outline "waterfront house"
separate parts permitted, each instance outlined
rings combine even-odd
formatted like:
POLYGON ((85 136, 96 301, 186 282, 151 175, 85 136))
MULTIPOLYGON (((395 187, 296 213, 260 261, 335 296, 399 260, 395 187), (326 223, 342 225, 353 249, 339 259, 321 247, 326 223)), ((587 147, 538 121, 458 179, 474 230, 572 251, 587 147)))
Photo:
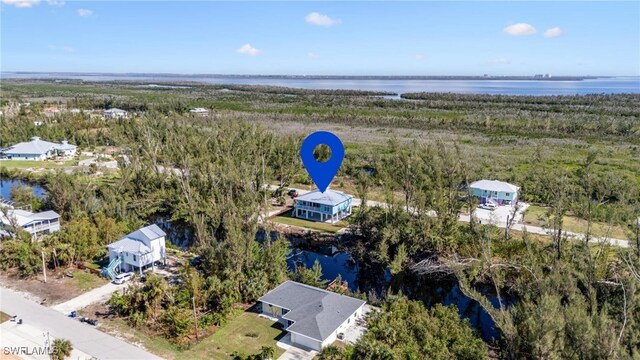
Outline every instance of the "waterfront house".
POLYGON ((159 261, 166 263, 166 252, 165 239, 166 233, 156 225, 154 224, 139 229, 125 236, 113 243, 107 245, 110 263, 108 267, 103 270, 103 273, 109 273, 109 277, 115 277, 110 275, 115 273, 115 269, 119 270, 118 272, 138 271, 142 274, 143 269, 150 267, 155 271, 155 263, 159 261))
POLYGON ((263 296, 258 301, 258 309, 262 314, 272 318, 276 318, 290 335, 291 343, 318 351, 324 347, 332 344, 337 338, 339 333, 344 332, 347 328, 355 323, 358 318, 362 316, 365 301, 292 281, 286 281, 263 296))
POLYGON ((36 213, 21 209, 16 209, 10 204, 4 203, 0 203, 0 227, 5 230, 4 233, 11 233, 11 227, 20 227, 29 233, 36 239, 38 235, 45 234, 49 234, 60 230, 60 215, 53 211, 47 211, 36 213))
POLYGON ((59 156, 68 157, 75 156, 77 148, 77 146, 70 144, 66 141, 59 143, 55 143, 43 140, 36 136, 28 142, 22 142, 14 145, 2 151, 5 157, 10 160, 44 160, 59 156))
POLYGON ((116 108, 111 108, 113 109, 108 109, 103 112, 104 119, 119 118, 125 118, 128 116, 128 112, 124 110, 116 108))
POLYGON ((343 219, 351 214, 353 196, 342 192, 328 189, 323 193, 318 190, 312 191, 298 197, 294 201, 293 216, 304 219, 324 222, 328 221, 332 224, 343 219))
POLYGON ((495 180, 480 180, 472 183, 470 186, 473 196, 479 199, 481 204, 492 203, 499 205, 509 205, 517 203, 518 199, 518 193, 520 188, 517 186, 506 182, 495 180))
POLYGON ((77 148, 77 146, 68 143, 68 141, 64 140, 60 143, 60 144, 56 146, 55 150, 56 150, 58 156, 66 157, 68 158, 76 156, 77 148))

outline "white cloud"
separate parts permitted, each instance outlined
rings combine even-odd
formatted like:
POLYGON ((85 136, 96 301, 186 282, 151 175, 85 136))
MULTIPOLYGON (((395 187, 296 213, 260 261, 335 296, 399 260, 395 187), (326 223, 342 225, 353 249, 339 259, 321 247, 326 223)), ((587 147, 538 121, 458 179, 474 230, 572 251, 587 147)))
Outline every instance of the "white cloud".
POLYGON ((544 32, 544 36, 548 38, 558 37, 562 35, 563 35, 563 31, 558 27, 555 27, 548 29, 544 32))
POLYGON ((495 58, 497 59, 492 59, 487 62, 490 65, 507 65, 511 63, 512 62, 508 59, 504 58, 495 58))
POLYGON ((341 20, 337 19, 333 19, 326 15, 316 12, 312 12, 305 16, 305 21, 310 24, 318 26, 326 27, 330 27, 341 23, 341 20))
POLYGON ((75 51, 75 49, 71 47, 65 47, 62 49, 66 52, 70 53, 74 53, 75 51))
POLYGON ((253 47, 248 43, 235 50, 239 53, 251 56, 256 56, 261 55, 262 51, 258 49, 253 47))
POLYGON ((316 59, 318 58, 318 54, 313 52, 310 52, 307 54, 308 58, 312 59, 316 59))
POLYGON ((427 58, 426 57, 424 54, 419 53, 414 55, 415 60, 421 61, 427 58))
POLYGON ((63 6, 65 5, 65 1, 61 0, 47 0, 47 3, 52 6, 63 6))
POLYGON ((536 29, 531 25, 527 23, 517 23, 512 25, 511 25, 504 28, 503 31, 508 34, 514 36, 532 35, 536 33, 536 29))
POLYGON ((79 16, 83 17, 87 17, 92 15, 93 13, 93 11, 88 9, 78 9, 77 12, 79 16))
POLYGON ((10 5, 14 6, 18 8, 29 8, 33 6, 38 4, 41 0, 0 0, 2 4, 10 5))

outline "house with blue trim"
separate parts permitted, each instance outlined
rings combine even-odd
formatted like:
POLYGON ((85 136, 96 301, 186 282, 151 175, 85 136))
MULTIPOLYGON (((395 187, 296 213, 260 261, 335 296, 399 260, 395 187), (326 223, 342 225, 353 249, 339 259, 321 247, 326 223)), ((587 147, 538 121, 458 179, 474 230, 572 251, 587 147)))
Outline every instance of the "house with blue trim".
POLYGON ((308 220, 335 223, 351 215, 353 196, 342 192, 328 189, 323 193, 318 190, 311 191, 296 198, 294 202, 293 216, 299 218, 308 220))
POLYGON ((517 204, 519 192, 520 187, 506 182, 495 180, 480 180, 470 184, 473 196, 479 199, 481 204, 492 203, 499 205, 506 205, 517 204))

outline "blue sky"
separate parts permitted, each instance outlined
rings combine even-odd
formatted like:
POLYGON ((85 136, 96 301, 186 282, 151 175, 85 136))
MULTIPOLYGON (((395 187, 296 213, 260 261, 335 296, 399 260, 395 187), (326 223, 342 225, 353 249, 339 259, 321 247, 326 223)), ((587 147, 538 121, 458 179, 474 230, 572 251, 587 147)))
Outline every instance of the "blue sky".
POLYGON ((550 73, 556 75, 640 75, 640 2, 321 2, 94 1, 0 0, 0 67, 2 71, 143 72, 163 73, 373 75, 528 75, 535 73, 550 73))

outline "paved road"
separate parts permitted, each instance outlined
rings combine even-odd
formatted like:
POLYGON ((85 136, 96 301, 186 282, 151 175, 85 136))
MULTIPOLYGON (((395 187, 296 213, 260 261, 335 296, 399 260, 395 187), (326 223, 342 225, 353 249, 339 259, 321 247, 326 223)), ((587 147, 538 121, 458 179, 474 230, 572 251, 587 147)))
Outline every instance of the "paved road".
POLYGON ((74 310, 79 310, 91 304, 101 301, 105 301, 109 299, 112 293, 120 289, 124 289, 128 285, 118 285, 111 283, 107 283, 107 284, 80 295, 63 303, 50 307, 53 309, 67 315, 74 310))
MULTIPOLYGON (((0 351, 4 354, 11 354, 15 356, 9 359, 19 358, 33 360, 51 360, 48 354, 48 350, 55 339, 53 336, 48 335, 40 329, 25 323, 19 325, 15 322, 9 321, 0 324, 0 351)), ((75 348, 72 351, 70 358, 76 360, 88 360, 93 357, 75 348)), ((0 359, 5 358, 0 354, 0 359)))
MULTIPOLYGON (((544 228, 530 225, 527 225, 520 223, 512 225, 512 229, 518 231, 522 231, 526 229, 527 232, 537 234, 549 236, 550 234, 550 230, 544 228)), ((612 245, 626 248, 630 246, 627 240, 611 238, 593 237, 592 236, 591 243, 608 243, 612 245)), ((571 232, 563 232, 564 235, 571 239, 578 240, 584 239, 584 234, 571 232)), ((367 206, 387 207, 387 203, 369 200, 367 200, 367 206)), ((470 222, 470 215, 461 214, 459 217, 459 221, 464 222, 470 222)), ((362 203, 361 199, 353 198, 352 203, 353 206, 360 206, 362 203)), ((501 228, 506 228, 506 222, 498 221, 493 224, 501 228)), ((306 194, 310 190, 296 189, 300 195, 306 194)), ((270 190, 276 190, 278 187, 274 185, 270 185, 270 190)), ((432 211, 429 216, 436 216, 432 211)), ((409 207, 409 211, 413 211, 415 210, 409 207)))
MULTIPOLYGON (((75 348, 98 359, 124 359, 128 360, 147 359, 161 359, 150 353, 91 327, 76 320, 69 318, 57 311, 40 305, 23 297, 12 290, 0 286, 0 310, 10 315, 18 315, 26 324, 42 331, 49 331, 52 337, 69 339, 75 348)), ((3 328, 4 332, 13 330, 3 328)), ((13 333, 14 337, 20 335, 13 333)))

